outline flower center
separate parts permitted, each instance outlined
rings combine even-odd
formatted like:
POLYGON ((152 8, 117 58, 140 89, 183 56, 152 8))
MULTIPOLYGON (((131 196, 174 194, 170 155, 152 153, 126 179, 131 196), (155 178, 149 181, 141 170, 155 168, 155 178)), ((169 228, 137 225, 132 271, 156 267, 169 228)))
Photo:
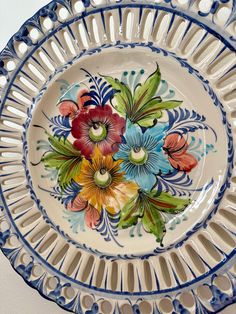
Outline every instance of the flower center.
POLYGON ((105 124, 98 122, 94 123, 93 123, 92 127, 89 130, 89 136, 91 140, 95 142, 99 142, 105 139, 107 135, 107 130, 105 124))
POLYGON ((145 163, 147 161, 148 155, 147 151, 142 147, 135 147, 131 149, 129 156, 130 161, 135 164, 141 165, 145 163))
POLYGON ((96 185, 101 188, 105 188, 109 186, 111 183, 112 182, 112 178, 110 174, 105 168, 101 168, 100 170, 96 171, 96 172, 94 176, 94 180, 96 185))

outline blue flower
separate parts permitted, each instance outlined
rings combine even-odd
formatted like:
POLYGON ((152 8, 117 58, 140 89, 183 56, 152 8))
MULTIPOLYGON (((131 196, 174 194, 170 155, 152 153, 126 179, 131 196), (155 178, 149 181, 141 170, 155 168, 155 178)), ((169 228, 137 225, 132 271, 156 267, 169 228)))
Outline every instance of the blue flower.
POLYGON ((124 171, 127 180, 134 180, 143 189, 149 191, 152 189, 156 182, 156 174, 168 174, 172 169, 162 149, 163 143, 163 139, 168 126, 166 123, 159 123, 155 126, 148 129, 143 133, 141 128, 135 124, 131 124, 129 120, 126 126, 125 139, 125 143, 119 146, 119 151, 114 156, 114 158, 122 160, 121 166, 121 170, 124 171))

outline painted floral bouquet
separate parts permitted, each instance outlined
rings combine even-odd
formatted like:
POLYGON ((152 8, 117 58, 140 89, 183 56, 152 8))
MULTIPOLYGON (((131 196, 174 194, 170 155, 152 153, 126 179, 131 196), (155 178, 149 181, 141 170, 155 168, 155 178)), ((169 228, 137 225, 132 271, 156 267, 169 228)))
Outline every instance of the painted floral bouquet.
MULTIPOLYGON (((180 108, 182 101, 172 100, 175 94, 169 87, 167 82, 161 79, 159 65, 154 72, 144 80, 145 70, 123 72, 121 79, 101 75, 93 76, 83 68, 87 80, 85 84, 69 86, 66 81, 59 81, 63 94, 58 104, 60 115, 52 118, 46 117, 50 122, 50 126, 53 134, 47 132, 48 142, 38 141, 38 149, 46 149, 41 159, 48 174, 56 183, 50 193, 64 204, 74 231, 78 233, 78 227, 85 232, 85 225, 89 228, 96 229, 109 242, 112 238, 118 244, 116 237, 119 229, 130 228, 138 224, 148 233, 152 233, 161 244, 166 231, 165 226, 167 216, 181 213, 190 203, 191 188, 192 182, 188 173, 196 166, 201 158, 214 148, 212 144, 203 145, 202 139, 188 136, 198 130, 211 130, 216 138, 214 130, 205 123, 205 117, 198 114, 194 111, 180 108)), ((209 187, 209 184, 197 190, 209 187)))

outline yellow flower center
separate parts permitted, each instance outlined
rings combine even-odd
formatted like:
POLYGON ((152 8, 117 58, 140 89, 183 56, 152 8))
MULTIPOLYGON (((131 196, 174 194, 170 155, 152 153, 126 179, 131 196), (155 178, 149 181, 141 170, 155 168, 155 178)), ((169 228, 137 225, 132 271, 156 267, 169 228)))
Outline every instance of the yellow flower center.
POLYGON ((94 142, 99 142, 105 139, 107 135, 107 130, 105 125, 99 122, 95 123, 94 123, 92 127, 89 130, 89 135, 90 139, 94 142))
POLYGON ((130 161, 134 164, 140 165, 144 164, 147 160, 148 158, 148 154, 146 150, 142 147, 135 147, 131 149, 129 156, 130 161))
POLYGON ((95 173, 94 178, 95 183, 98 187, 103 188, 104 188, 108 187, 111 183, 112 182, 112 178, 110 174, 106 169, 103 168, 101 169, 95 173))

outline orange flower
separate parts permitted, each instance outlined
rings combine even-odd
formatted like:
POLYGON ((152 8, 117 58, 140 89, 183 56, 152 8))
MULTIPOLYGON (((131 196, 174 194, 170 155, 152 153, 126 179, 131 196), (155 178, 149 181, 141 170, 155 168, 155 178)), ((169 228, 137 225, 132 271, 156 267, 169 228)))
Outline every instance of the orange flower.
POLYGON ((103 156, 97 146, 94 151, 93 157, 91 162, 83 158, 81 169, 79 174, 77 178, 77 181, 82 187, 80 194, 81 197, 86 200, 100 212, 102 208, 106 208, 109 212, 113 214, 120 211, 128 200, 132 197, 137 193, 138 187, 135 183, 124 180, 124 173, 120 172, 120 160, 116 161, 113 160, 112 155, 103 156))

